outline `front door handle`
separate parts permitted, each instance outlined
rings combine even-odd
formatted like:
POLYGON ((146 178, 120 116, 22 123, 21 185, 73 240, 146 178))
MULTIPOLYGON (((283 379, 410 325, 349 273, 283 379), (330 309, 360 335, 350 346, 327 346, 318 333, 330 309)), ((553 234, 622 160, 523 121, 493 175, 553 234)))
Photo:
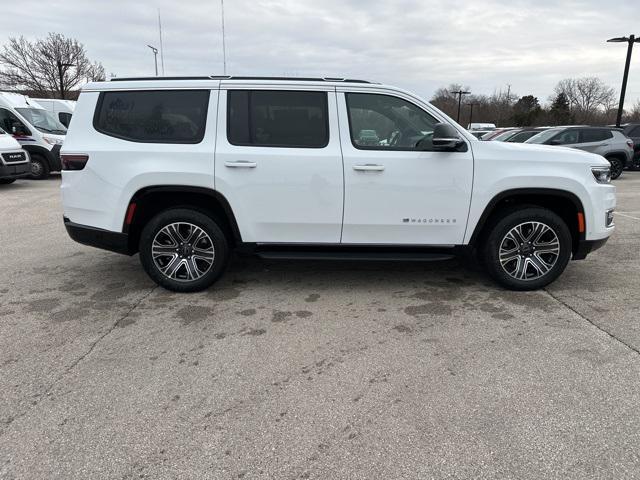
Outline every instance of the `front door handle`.
POLYGON ((256 162, 242 161, 225 161, 225 166, 231 168, 254 168, 258 167, 256 162))
POLYGON ((363 165, 355 165, 354 164, 353 169, 357 171, 382 171, 385 169, 384 165, 372 164, 365 164, 363 165))

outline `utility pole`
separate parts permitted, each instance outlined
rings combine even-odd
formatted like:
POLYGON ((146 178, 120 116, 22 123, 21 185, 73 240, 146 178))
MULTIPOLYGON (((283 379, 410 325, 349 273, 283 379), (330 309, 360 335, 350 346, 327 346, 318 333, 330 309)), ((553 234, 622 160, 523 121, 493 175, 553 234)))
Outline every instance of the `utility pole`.
POLYGON ((622 119, 627 84, 630 65, 634 43, 640 43, 640 38, 636 38, 633 34, 628 37, 619 37, 606 40, 610 43, 628 43, 628 47, 621 91, 618 111, 617 115, 616 126, 620 127, 622 119))
POLYGON ((481 104, 479 103, 478 103, 471 102, 466 104, 470 107, 470 111, 469 124, 471 124, 473 119, 473 112, 474 106, 477 106, 481 104))
POLYGON ((158 74, 158 67, 157 58, 158 50, 156 47, 149 45, 147 45, 152 51, 154 55, 155 71, 155 75, 157 78, 158 74))
POLYGON ((471 93, 472 92, 460 90, 454 91, 449 92, 458 96, 458 103, 457 118, 457 122, 458 124, 460 120, 461 106, 461 100, 463 95, 467 95, 471 93))
POLYGON ((222 32, 222 37, 223 59, 223 75, 226 75, 227 70, 226 67, 226 48, 225 31, 224 8, 224 0, 221 0, 221 4, 222 32))
POLYGON ((160 50, 161 64, 161 68, 162 74, 164 77, 165 73, 164 61, 163 50, 162 26, 160 14, 160 10, 158 7, 158 15, 159 37, 160 50))

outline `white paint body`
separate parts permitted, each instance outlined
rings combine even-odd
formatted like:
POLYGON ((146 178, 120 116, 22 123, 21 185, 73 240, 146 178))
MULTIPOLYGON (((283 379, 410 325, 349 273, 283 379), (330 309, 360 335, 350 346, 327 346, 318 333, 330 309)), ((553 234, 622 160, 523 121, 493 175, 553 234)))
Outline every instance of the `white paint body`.
POLYGON ((605 212, 615 207, 615 186, 596 183, 590 167, 610 165, 604 158, 584 152, 554 147, 479 141, 450 118, 426 102, 408 92, 382 85, 335 82, 232 80, 184 80, 103 82, 86 85, 80 97, 61 153, 90 155, 84 170, 63 172, 62 190, 64 214, 72 222, 121 233, 128 204, 135 193, 142 188, 166 185, 196 186, 216 190, 228 200, 236 219, 243 242, 390 245, 464 245, 468 243, 482 214, 493 198, 508 189, 551 188, 574 194, 584 206, 587 241, 610 236, 614 229, 605 227, 605 212), (226 102, 228 89, 308 90, 326 91, 328 96, 329 142, 325 148, 311 149, 234 146, 227 141, 226 102), (104 135, 93 129, 93 117, 100 90, 211 89, 205 136, 201 143, 188 145, 135 143, 104 135), (468 147, 466 152, 438 152, 358 150, 351 144, 344 95, 347 91, 393 95, 413 103, 440 121, 453 125, 468 147), (376 170, 353 169, 368 164, 384 167, 376 170), (247 162, 250 168, 237 167, 238 162, 247 162))

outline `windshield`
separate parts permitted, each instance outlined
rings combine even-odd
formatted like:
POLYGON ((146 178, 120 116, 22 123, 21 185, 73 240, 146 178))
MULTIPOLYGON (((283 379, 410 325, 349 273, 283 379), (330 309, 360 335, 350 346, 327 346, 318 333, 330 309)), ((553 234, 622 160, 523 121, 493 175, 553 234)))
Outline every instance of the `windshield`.
POLYGON ((563 129, 552 129, 544 131, 532 137, 525 142, 526 143, 542 144, 549 140, 563 129))
POLYGON ((29 108, 15 108, 31 125, 41 132, 61 135, 65 135, 67 131, 66 127, 61 123, 49 112, 43 109, 29 108))

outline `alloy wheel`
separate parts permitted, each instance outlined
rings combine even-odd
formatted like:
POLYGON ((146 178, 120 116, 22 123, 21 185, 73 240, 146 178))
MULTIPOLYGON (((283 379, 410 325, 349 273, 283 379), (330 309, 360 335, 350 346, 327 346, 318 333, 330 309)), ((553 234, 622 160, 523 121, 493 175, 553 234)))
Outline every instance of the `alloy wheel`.
POLYGON ((215 251, 211 237, 201 228, 191 223, 183 222, 176 222, 167 225, 160 229, 153 239, 151 251, 154 264, 163 275, 172 280, 187 282, 197 280, 210 271, 214 263, 215 251))
POLYGON ((514 227, 505 235, 500 243, 499 252, 499 258, 502 269, 514 279, 527 281, 539 279, 548 273, 556 264, 560 255, 560 242, 558 236, 554 230, 544 223, 532 221, 519 224, 514 227))

